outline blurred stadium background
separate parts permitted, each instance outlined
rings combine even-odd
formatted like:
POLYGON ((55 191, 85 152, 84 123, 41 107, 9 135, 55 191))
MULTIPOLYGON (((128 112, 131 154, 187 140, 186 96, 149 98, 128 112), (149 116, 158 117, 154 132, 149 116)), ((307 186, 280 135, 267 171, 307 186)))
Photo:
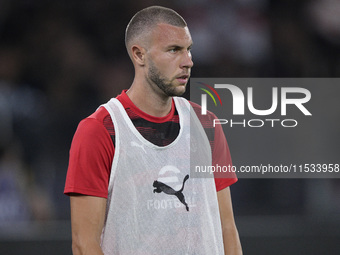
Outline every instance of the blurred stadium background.
MULTIPOLYGON (((68 152, 73 135, 80 120, 94 111, 97 106, 120 93, 122 89, 130 87, 133 77, 133 68, 124 47, 124 31, 129 20, 138 10, 151 5, 161 5, 175 9, 187 20, 194 42, 193 55, 195 66, 192 73, 193 77, 340 77, 340 2, 335 0, 232 0, 120 1, 89 0, 85 1, 7 0, 0 0, 0 254, 8 255, 25 254, 71 254, 71 237, 69 217, 69 198, 62 195, 68 162, 68 152)), ((245 254, 291 254, 340 254, 340 180, 318 179, 274 179, 245 179, 232 186, 235 216, 245 254)), ((338 147, 328 149, 340 151, 338 147)), ((332 95, 335 100, 339 95, 332 95)), ((333 139, 340 140, 339 135, 333 139)))

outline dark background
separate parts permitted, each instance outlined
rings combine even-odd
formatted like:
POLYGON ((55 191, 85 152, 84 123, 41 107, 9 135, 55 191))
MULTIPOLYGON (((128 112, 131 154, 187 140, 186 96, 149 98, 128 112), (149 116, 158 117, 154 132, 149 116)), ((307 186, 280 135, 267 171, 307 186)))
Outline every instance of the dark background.
MULTIPOLYGON (((92 113, 101 104, 130 86, 133 79, 133 69, 124 46, 124 36, 125 28, 131 17, 140 9, 155 4, 173 8, 186 19, 194 41, 193 54, 194 67, 192 77, 340 77, 340 5, 339 1, 323 0, 310 1, 280 0, 264 0, 136 1, 96 1, 0 0, 0 254, 71 254, 71 236, 69 218, 69 198, 62 194, 68 163, 68 152, 73 135, 80 120, 92 113)), ((232 188, 234 212, 245 254, 338 254, 340 250, 339 240, 340 236, 340 182, 336 179, 241 179, 232 188)), ((322 98, 334 112, 333 120, 338 124, 340 119, 336 94, 326 91, 322 98)), ((309 135, 331 151, 339 150, 337 143, 325 144, 324 133, 315 131, 309 135)), ((241 158, 239 146, 246 146, 247 142, 237 143, 237 138, 229 138, 232 155, 241 158)), ((339 131, 334 131, 334 141, 339 141, 339 131)), ((281 149, 291 151, 294 147, 294 140, 290 147, 281 149)), ((268 147, 274 140, 267 139, 268 147)))

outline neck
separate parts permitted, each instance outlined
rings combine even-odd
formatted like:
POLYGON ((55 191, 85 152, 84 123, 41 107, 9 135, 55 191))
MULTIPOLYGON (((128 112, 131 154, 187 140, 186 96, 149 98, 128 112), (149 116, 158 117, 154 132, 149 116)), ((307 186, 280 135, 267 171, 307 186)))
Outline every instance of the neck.
POLYGON ((155 117, 163 117, 167 115, 171 111, 172 101, 172 97, 167 96, 160 93, 157 93, 151 89, 149 85, 145 85, 137 83, 135 79, 130 89, 126 92, 130 99, 139 109, 148 114, 155 117))

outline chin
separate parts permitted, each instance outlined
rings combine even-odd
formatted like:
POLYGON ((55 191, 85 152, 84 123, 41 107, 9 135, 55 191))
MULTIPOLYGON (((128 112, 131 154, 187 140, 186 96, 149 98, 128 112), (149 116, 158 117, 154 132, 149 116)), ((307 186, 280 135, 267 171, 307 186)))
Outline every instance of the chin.
POLYGON ((181 96, 185 93, 186 89, 186 83, 185 85, 181 85, 175 88, 174 92, 175 96, 181 96))

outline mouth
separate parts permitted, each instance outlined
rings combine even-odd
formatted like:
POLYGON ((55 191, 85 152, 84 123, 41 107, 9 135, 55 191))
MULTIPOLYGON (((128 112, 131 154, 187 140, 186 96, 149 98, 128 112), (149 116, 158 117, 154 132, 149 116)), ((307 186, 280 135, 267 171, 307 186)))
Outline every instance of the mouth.
POLYGON ((176 78, 177 82, 178 80, 180 84, 186 84, 188 81, 189 77, 190 76, 186 74, 181 76, 180 76, 176 78))

